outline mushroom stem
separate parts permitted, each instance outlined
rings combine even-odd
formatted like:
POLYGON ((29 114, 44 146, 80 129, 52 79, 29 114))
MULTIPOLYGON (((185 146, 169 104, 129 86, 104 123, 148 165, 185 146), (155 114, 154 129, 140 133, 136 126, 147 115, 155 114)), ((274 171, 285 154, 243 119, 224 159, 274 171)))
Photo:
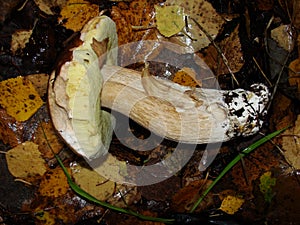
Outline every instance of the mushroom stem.
MULTIPOLYGON (((101 100, 102 106, 112 109, 126 115, 138 123, 160 136, 180 142, 197 144, 219 142, 227 141, 233 137, 242 135, 247 136, 256 133, 262 123, 260 116, 264 111, 264 107, 268 100, 268 92, 265 86, 261 84, 256 84, 252 86, 256 93, 240 89, 229 91, 210 89, 192 88, 179 85, 167 80, 152 77, 156 82, 165 87, 167 97, 160 95, 146 93, 141 72, 136 71, 116 66, 104 65, 101 71, 104 78, 104 83, 102 91, 101 100), (183 104, 179 106, 178 102, 183 104)), ((158 86, 160 90, 164 88, 158 86)))

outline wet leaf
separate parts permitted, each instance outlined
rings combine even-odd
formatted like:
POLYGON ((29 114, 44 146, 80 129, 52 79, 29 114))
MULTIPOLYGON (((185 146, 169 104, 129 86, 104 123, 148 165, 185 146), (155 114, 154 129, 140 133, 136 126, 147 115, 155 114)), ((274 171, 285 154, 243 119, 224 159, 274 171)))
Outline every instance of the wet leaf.
MULTIPOLYGON (((173 197, 171 207, 172 205, 172 208, 176 209, 176 212, 189 212, 193 205, 197 200, 200 196, 201 192, 207 188, 212 182, 213 181, 203 180, 197 180, 191 182, 186 186, 179 190, 173 197)), ((198 206, 197 211, 202 211, 206 209, 213 204, 213 194, 209 193, 205 200, 198 206)))
POLYGON ((155 12, 153 4, 149 1, 145 0, 134 0, 128 5, 121 1, 117 6, 113 6, 111 12, 111 17, 115 22, 117 27, 118 39, 119 45, 136 41, 145 40, 150 40, 157 39, 156 33, 155 29, 133 29, 133 26, 146 28, 152 26, 154 23, 155 12))
POLYGON ((16 120, 21 121, 25 121, 29 119, 43 104, 43 102, 31 82, 21 77, 17 77, 0 82, 0 94, 1 96, 0 101, 0 105, 6 110, 9 115, 13 116, 16 120))
POLYGON ((220 31, 222 27, 225 22, 221 16, 220 16, 209 2, 204 0, 195 0, 191 1, 181 0, 167 0, 164 5, 174 5, 183 7, 184 11, 187 16, 187 23, 188 25, 184 27, 184 31, 186 35, 182 35, 179 37, 174 37, 174 40, 171 39, 171 41, 180 42, 185 45, 191 47, 195 51, 201 50, 203 48, 208 46, 211 42, 205 33, 207 32, 211 37, 213 39, 215 39, 217 35, 220 31), (192 18, 202 27, 200 27, 190 18, 192 18))
POLYGON ((294 49, 295 43, 295 37, 292 26, 290 25, 282 25, 272 30, 271 31, 271 36, 278 44, 281 47, 287 51, 290 52, 294 49))
POLYGON ((297 119, 294 126, 284 132, 282 138, 282 146, 283 154, 287 161, 296 169, 300 169, 300 135, 299 137, 300 131, 300 115, 298 115, 297 119))
MULTIPOLYGON (((241 44, 239 36, 239 26, 237 26, 231 34, 226 38, 219 43, 217 43, 228 62, 228 66, 232 71, 234 73, 238 72, 242 67, 243 66, 245 61, 244 58, 241 44)), ((216 48, 212 45, 211 45, 205 50, 203 55, 200 54, 200 55, 210 68, 214 71, 215 75, 221 75, 230 73, 222 58, 216 48)))
POLYGON ((25 142, 8 151, 5 155, 10 173, 15 177, 24 179, 28 178, 32 176, 38 175, 42 176, 46 171, 45 161, 41 156, 41 154, 38 149, 38 145, 35 144, 31 142, 25 142))
POLYGON ((232 215, 236 213, 240 208, 244 202, 245 200, 241 198, 234 196, 228 195, 230 196, 225 197, 225 199, 223 199, 220 209, 221 210, 227 213, 232 215))
POLYGON ((48 171, 43 178, 41 182, 39 187, 39 191, 40 195, 44 196, 53 197, 57 197, 62 196, 67 193, 68 189, 69 189, 69 185, 63 171, 60 167, 56 168, 48 171))
POLYGON ((186 86, 196 87, 200 87, 202 86, 202 82, 199 80, 197 80, 195 71, 194 70, 190 68, 185 67, 183 68, 177 72, 176 72, 172 78, 172 81, 179 84, 186 86))
POLYGON ((174 6, 155 6, 156 18, 156 22, 157 28, 161 34, 165 36, 165 37, 169 37, 174 35, 178 33, 183 29, 185 25, 184 16, 184 9, 181 7, 177 5, 172 5, 174 6))
POLYGON ((41 73, 43 74, 35 74, 27 75, 26 78, 27 79, 32 83, 39 95, 41 97, 45 96, 45 95, 47 92, 49 76, 48 74, 41 73))
POLYGON ((275 194, 272 189, 275 185, 276 183, 276 178, 273 178, 271 177, 272 175, 270 171, 269 172, 265 172, 260 178, 260 182, 259 187, 261 192, 264 196, 265 201, 269 203, 270 203, 275 194))
POLYGON ((76 0, 69 0, 67 4, 62 8, 60 15, 59 21, 68 29, 70 29, 74 31, 80 31, 85 24, 92 18, 98 15, 99 13, 99 9, 98 5, 89 3, 89 2, 84 0, 80 1, 76 0))
POLYGON ((51 122, 49 121, 47 122, 43 122, 39 124, 37 130, 34 135, 35 135, 34 142, 39 145, 39 149, 42 154, 44 158, 49 159, 54 158, 53 151, 56 155, 57 154, 61 151, 64 145, 64 143, 60 137, 57 134, 51 122), (47 142, 51 143, 51 150, 50 148, 47 142), (46 135, 47 139, 44 139, 46 135))
POLYGON ((298 58, 291 62, 289 66, 290 70, 289 71, 289 82, 290 86, 296 87, 297 89, 297 93, 296 95, 299 100, 300 98, 300 58, 298 58))

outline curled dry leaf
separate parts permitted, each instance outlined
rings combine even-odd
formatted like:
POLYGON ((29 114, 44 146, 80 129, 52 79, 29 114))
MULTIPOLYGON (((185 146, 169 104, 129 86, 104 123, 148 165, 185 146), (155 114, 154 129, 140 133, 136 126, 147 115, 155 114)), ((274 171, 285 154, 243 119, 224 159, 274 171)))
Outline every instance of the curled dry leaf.
POLYGON ((8 164, 8 168, 11 174, 15 177, 24 179, 32 177, 36 175, 38 175, 42 176, 46 171, 45 161, 41 156, 41 154, 38 149, 38 145, 35 144, 31 142, 25 142, 21 144, 10 150, 5 154, 7 163, 8 164))
POLYGON ((0 104, 2 108, 6 109, 7 113, 13 117, 18 121, 25 121, 29 119, 43 104, 43 102, 39 95, 30 81, 25 79, 26 78, 18 77, 2 81, 0 84, 0 95, 2 96, 0 99, 0 104))

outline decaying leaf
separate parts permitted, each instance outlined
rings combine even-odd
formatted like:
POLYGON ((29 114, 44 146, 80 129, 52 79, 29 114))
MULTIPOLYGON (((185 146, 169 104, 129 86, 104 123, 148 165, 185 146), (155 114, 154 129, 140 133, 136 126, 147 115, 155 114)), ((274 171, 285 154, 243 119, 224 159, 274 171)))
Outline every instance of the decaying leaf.
MULTIPOLYGON (((213 181, 205 180, 198 180, 190 182, 187 186, 186 186, 179 190, 173 197, 171 206, 178 212, 186 212, 190 211, 195 202, 198 200, 201 194, 201 191, 205 190, 211 183, 213 181)), ((213 194, 209 193, 197 208, 196 211, 202 211, 206 209, 213 204, 213 194)))
POLYGON ((49 15, 53 15, 56 13, 53 10, 53 8, 62 8, 67 2, 67 0, 34 0, 34 1, 39 8, 40 10, 49 15))
POLYGON ((14 55, 18 50, 20 50, 24 49, 27 43, 29 43, 29 40, 31 36, 33 31, 31 30, 19 30, 12 34, 11 46, 11 50, 14 55))
POLYGON ((67 181, 66 177, 63 171, 60 167, 56 168, 48 171, 43 178, 41 182, 39 187, 39 191, 40 195, 44 196, 53 197, 57 197, 62 196, 67 193, 69 189, 69 185, 67 181))
POLYGON ((288 162, 290 164, 296 169, 300 169, 300 135, 299 137, 300 131, 300 115, 298 115, 297 119, 294 126, 284 132, 282 136, 282 148, 284 156, 288 162))
POLYGON ((289 68, 290 68, 289 73, 289 84, 292 86, 297 87, 297 93, 299 94, 295 95, 300 99, 300 58, 298 58, 290 63, 289 68))
POLYGON ((45 161, 41 156, 41 154, 38 149, 38 145, 35 144, 31 142, 25 142, 21 144, 10 150, 5 154, 8 166, 8 168, 11 174, 15 177, 24 179, 38 175, 42 176, 46 171, 45 161))
POLYGON ((111 12, 111 17, 116 24, 117 28, 118 37, 118 41, 119 45, 120 45, 136 41, 145 40, 150 40, 157 39, 155 32, 155 29, 133 29, 133 26, 146 28, 152 26, 154 23, 155 12, 153 4, 149 1, 145 0, 135 0, 131 1, 129 5, 121 1, 117 6, 113 6, 111 12))
POLYGON ((12 116, 8 115, 6 110, 0 108, 0 140, 3 141, 4 144, 8 144, 9 146, 14 147, 23 142, 23 132, 24 122, 20 122, 15 120, 12 116))
POLYGON ((272 175, 270 171, 266 172, 260 177, 260 182, 259 186, 260 190, 264 196, 265 201, 270 203, 275 193, 273 193, 272 187, 275 186, 276 182, 276 178, 273 178, 271 177, 272 175))
MULTIPOLYGON (((135 199, 139 198, 136 187, 125 185, 117 184, 105 177, 95 170, 91 169, 88 165, 82 163, 78 163, 74 162, 71 167, 72 175, 77 185, 79 186, 88 193, 100 200, 109 202, 120 207, 123 207, 130 203, 135 199), (126 203, 123 202, 125 199, 126 203)), ((108 172, 111 168, 107 168, 108 172)))
POLYGON ((202 82, 196 78, 196 74, 194 70, 190 68, 185 67, 183 68, 177 72, 176 73, 172 78, 172 81, 179 84, 186 86, 195 87, 200 87, 202 86, 202 82))
POLYGON ((292 25, 282 25, 272 30, 271 31, 271 37, 277 42, 279 46, 285 49, 286 51, 290 52, 294 49, 295 41, 295 36, 293 30, 292 25))
POLYGON ((0 96, 1 94, 0 103, 1 107, 5 109, 9 115, 13 116, 16 120, 21 121, 25 121, 29 119, 43 104, 43 102, 39 95, 30 81, 25 79, 26 78, 18 77, 2 81, 0 84, 0 96))
POLYGON ((161 34, 165 36, 166 37, 170 37, 178 33, 183 29, 185 25, 185 21, 184 19, 185 17, 183 8, 177 5, 173 5, 171 6, 155 6, 156 18, 156 22, 157 28, 161 34))
POLYGON ((45 159, 50 159, 54 157, 52 151, 56 154, 58 154, 62 149, 64 145, 64 143, 60 137, 57 134, 51 122, 50 121, 48 122, 44 122, 40 123, 35 134, 34 142, 39 145, 39 149, 45 159), (51 150, 50 148, 48 143, 51 143, 51 150), (46 135, 47 139, 45 137, 46 135))
POLYGON ((32 83, 39 95, 41 97, 45 96, 45 95, 47 92, 49 76, 50 75, 42 73, 40 74, 35 74, 27 75, 26 78, 27 79, 32 83))
POLYGON ((68 29, 70 29, 76 32, 76 31, 80 31, 85 24, 92 18, 98 15, 99 15, 99 9, 98 5, 94 4, 92 4, 88 1, 82 0, 83 1, 73 0, 69 0, 67 4, 62 8, 60 15, 59 21, 68 29))
MULTIPOLYGON (((239 36, 239 24, 230 35, 219 43, 217 43, 228 62, 228 65, 232 72, 235 73, 239 71, 242 67, 244 64, 244 58, 241 44, 239 36)), ((212 70, 215 74, 216 76, 229 73, 228 67, 225 64, 220 54, 217 50, 213 45, 211 45, 205 50, 203 55, 200 55, 207 64, 212 70)))
POLYGON ((224 198, 220 207, 220 211, 221 210, 227 213, 232 215, 236 213, 240 208, 244 202, 245 200, 241 198, 234 196, 228 195, 228 196, 224 198))
POLYGON ((216 11, 208 1, 202 0, 195 0, 191 1, 181 0, 167 0, 164 5, 174 5, 183 7, 186 15, 187 15, 187 23, 188 25, 184 27, 184 33, 189 35, 182 35, 177 37, 173 37, 175 42, 180 42, 190 47, 195 51, 201 50, 203 48, 208 46, 211 42, 205 33, 206 31, 210 35, 212 39, 215 39, 217 35, 220 31, 225 21, 216 11), (201 29, 193 20, 194 18, 201 27, 201 29))

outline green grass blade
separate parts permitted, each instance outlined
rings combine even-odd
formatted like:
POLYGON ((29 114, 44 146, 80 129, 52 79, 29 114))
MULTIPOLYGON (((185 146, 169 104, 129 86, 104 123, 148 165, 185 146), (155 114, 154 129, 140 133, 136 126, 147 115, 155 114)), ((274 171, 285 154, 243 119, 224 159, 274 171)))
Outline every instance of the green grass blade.
POLYGON ((223 176, 238 162, 240 161, 243 156, 248 154, 258 147, 260 146, 274 137, 278 135, 288 128, 287 127, 280 130, 274 132, 264 137, 252 144, 248 147, 246 148, 229 163, 223 170, 219 175, 209 186, 202 194, 201 196, 193 206, 191 210, 190 209, 190 213, 193 213, 202 201, 210 191, 223 176))
POLYGON ((132 215, 139 218, 140 219, 144 220, 151 221, 166 223, 172 223, 176 220, 172 219, 155 217, 147 216, 143 215, 131 210, 118 207, 114 206, 110 204, 99 200, 94 197, 82 189, 75 183, 73 181, 69 173, 62 162, 60 158, 56 155, 55 156, 60 166, 63 170, 67 178, 69 184, 71 188, 75 193, 84 198, 94 203, 107 208, 118 212, 127 214, 132 215))

